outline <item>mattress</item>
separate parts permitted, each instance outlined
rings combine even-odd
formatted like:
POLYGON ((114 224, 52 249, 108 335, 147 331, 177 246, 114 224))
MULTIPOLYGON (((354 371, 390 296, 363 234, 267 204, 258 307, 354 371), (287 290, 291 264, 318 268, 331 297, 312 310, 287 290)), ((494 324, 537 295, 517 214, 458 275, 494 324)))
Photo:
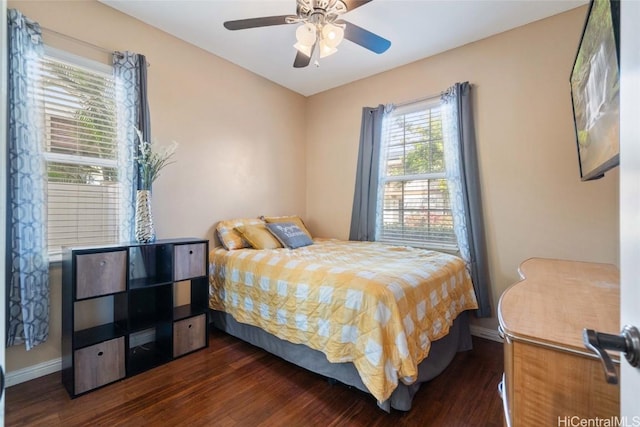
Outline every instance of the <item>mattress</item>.
POLYGON ((322 352, 330 363, 353 363, 366 389, 380 402, 387 401, 399 383, 412 384, 418 379, 418 365, 429 353, 432 342, 446 336, 454 320, 463 311, 477 308, 473 287, 463 261, 455 256, 434 251, 369 242, 351 242, 328 239, 315 239, 314 244, 303 248, 262 250, 244 249, 229 251, 218 247, 210 252, 210 308, 230 314, 238 322, 257 327, 283 340, 322 352))

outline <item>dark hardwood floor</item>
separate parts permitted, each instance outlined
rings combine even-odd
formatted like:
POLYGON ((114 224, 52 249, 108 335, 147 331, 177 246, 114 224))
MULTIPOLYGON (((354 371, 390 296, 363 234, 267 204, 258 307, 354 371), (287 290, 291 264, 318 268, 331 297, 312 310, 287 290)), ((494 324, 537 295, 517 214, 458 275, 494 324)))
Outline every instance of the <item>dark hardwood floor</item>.
POLYGON ((60 381, 60 372, 11 387, 6 390, 5 422, 7 426, 179 426, 485 426, 502 426, 502 408, 497 389, 503 370, 502 346, 498 343, 474 337, 474 350, 457 354, 451 365, 438 377, 421 387, 416 396, 411 411, 386 413, 378 408, 372 396, 340 384, 331 385, 326 379, 289 363, 214 329, 210 336, 210 347, 149 371, 71 400, 60 381))

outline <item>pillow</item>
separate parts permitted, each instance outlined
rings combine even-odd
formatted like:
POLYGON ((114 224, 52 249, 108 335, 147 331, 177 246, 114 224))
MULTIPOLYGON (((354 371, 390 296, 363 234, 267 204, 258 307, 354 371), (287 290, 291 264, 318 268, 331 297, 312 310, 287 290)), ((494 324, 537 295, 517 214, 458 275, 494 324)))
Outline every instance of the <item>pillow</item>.
POLYGON ((273 234, 267 229, 265 223, 249 225, 241 225, 234 228, 254 249, 274 249, 283 247, 279 240, 275 238, 273 234))
POLYGON ((293 223, 299 227, 310 239, 312 238, 311 234, 306 227, 302 220, 299 216, 294 215, 292 216, 285 216, 267 217, 263 217, 265 216, 259 217, 267 223, 283 223, 281 222, 293 223))
POLYGON ((291 222, 278 222, 274 223, 267 223, 266 226, 280 242, 284 246, 288 248, 293 249, 313 244, 313 242, 309 236, 295 224, 291 222))
POLYGON ((262 220, 253 218, 248 219, 237 219, 221 221, 217 224, 216 229, 219 239, 224 248, 228 250, 247 248, 252 247, 234 228, 243 225, 265 224, 262 220))

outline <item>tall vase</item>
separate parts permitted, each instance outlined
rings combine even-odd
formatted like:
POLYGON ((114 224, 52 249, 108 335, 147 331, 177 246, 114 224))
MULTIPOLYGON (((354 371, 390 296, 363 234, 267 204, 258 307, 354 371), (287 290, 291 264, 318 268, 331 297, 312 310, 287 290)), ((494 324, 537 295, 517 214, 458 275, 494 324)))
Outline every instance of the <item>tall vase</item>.
POLYGON ((149 243, 155 241, 155 232, 153 224, 153 220, 151 206, 151 190, 137 190, 136 197, 135 226, 135 237, 138 243, 149 243))

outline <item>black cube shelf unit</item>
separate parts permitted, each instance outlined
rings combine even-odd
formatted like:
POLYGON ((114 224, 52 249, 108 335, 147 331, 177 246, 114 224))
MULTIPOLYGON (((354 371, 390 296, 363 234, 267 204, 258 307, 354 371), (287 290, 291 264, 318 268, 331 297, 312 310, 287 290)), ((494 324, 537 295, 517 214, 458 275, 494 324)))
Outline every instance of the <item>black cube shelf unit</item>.
POLYGON ((72 398, 113 382, 142 372, 197 350, 208 346, 208 284, 207 267, 208 241, 197 239, 173 239, 144 244, 137 243, 95 247, 73 247, 63 249, 62 291, 62 382, 72 398), (177 286, 190 286, 190 299, 185 304, 177 305, 177 286))

